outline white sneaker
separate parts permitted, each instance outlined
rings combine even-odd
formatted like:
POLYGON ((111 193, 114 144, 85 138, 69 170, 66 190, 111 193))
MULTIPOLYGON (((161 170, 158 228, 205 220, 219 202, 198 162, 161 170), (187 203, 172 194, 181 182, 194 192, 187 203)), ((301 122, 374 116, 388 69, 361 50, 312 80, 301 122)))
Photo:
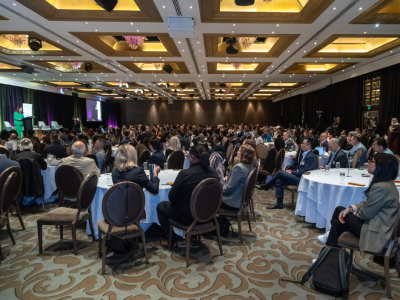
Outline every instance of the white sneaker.
POLYGON ((313 265, 317 259, 313 259, 312 262, 313 265))
POLYGON ((329 231, 327 232, 323 235, 319 235, 318 238, 319 241, 324 244, 326 243, 329 235, 329 231))

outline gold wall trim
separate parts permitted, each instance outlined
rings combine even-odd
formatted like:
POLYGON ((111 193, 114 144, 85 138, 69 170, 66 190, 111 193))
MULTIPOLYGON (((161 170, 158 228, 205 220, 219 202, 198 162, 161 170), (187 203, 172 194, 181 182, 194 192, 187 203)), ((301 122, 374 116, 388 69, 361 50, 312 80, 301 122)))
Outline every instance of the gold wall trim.
POLYGON ((329 58, 371 58, 379 55, 385 52, 392 50, 400 45, 400 35, 380 34, 334 34, 313 49, 303 56, 305 58, 310 58, 314 57, 316 58, 320 57, 329 58), (376 38, 397 37, 398 39, 385 44, 379 47, 368 52, 361 53, 347 52, 334 53, 320 52, 319 51, 335 41, 336 39, 341 38, 368 38, 366 37, 376 38))
POLYGON ((321 75, 332 74, 354 65, 358 64, 358 62, 354 62, 350 63, 345 62, 341 63, 337 62, 321 62, 323 63, 317 62, 318 63, 310 62, 296 62, 281 72, 280 74, 311 74, 309 75, 316 74, 321 75), (296 67, 303 64, 314 65, 322 65, 333 64, 338 65, 326 71, 308 71, 304 70, 304 71, 295 70, 296 67))
POLYGON ((15 0, 49 21, 92 21, 115 22, 164 22, 153 0, 134 0, 141 11, 116 11, 108 12, 104 10, 59 10, 45 0, 15 0))
POLYGON ((155 63, 163 63, 161 64, 173 63, 177 65, 179 69, 179 70, 174 71, 170 74, 190 74, 190 73, 185 63, 186 62, 169 61, 165 62, 157 61, 118 61, 118 63, 124 66, 135 73, 150 74, 154 73, 155 74, 163 74, 168 75, 168 73, 167 73, 161 69, 162 70, 142 70, 134 64, 137 63, 144 63, 148 64, 155 63))
POLYGON ((138 35, 137 33, 131 32, 94 32, 68 32, 73 35, 97 50, 108 56, 113 57, 177 57, 181 57, 178 49, 174 41, 168 33, 140 33, 140 36, 157 36, 167 50, 166 52, 152 51, 119 51, 115 50, 100 39, 99 36, 103 36, 105 35, 109 36, 138 35))
POLYGON ((0 20, 9 20, 9 19, 5 17, 0 15, 0 20))
POLYGON ((400 24, 400 13, 377 13, 381 10, 396 0, 380 0, 373 5, 367 10, 350 22, 350 24, 377 24, 375 23, 384 24, 400 24))
MULTIPOLYGON (((208 74, 261 74, 272 64, 269 62, 254 62, 258 64, 258 66, 253 70, 236 70, 232 71, 228 70, 223 70, 221 71, 217 70, 217 63, 226 64, 226 62, 207 62, 208 70, 208 74)), ((246 64, 250 62, 239 62, 246 64)), ((228 64, 230 63, 229 61, 228 64)))
POLYGON ((26 60, 26 62, 40 66, 58 71, 62 73, 92 73, 90 74, 97 73, 117 73, 113 71, 98 63, 94 61, 84 61, 82 60, 83 63, 81 68, 74 70, 75 69, 60 70, 57 66, 50 63, 51 62, 61 62, 63 63, 76 62, 81 60, 64 61, 66 60, 50 60, 46 61, 38 60, 26 60), (90 72, 85 71, 84 66, 84 62, 88 62, 92 64, 93 68, 94 69, 90 72))
POLYGON ((251 58, 258 57, 262 58, 273 57, 279 57, 301 34, 240 34, 226 34, 222 33, 220 34, 203 34, 206 53, 206 57, 236 57, 251 58), (218 39, 223 36, 234 37, 262 37, 271 38, 269 37, 279 38, 277 42, 272 47, 269 52, 239 52, 238 54, 234 55, 227 54, 226 51, 220 52, 218 50, 218 39))
POLYGON ((263 12, 220 12, 220 0, 198 0, 200 9, 201 21, 204 23, 260 23, 269 24, 273 23, 290 24, 312 24, 335 0, 309 0, 308 2, 301 11, 297 13, 263 12))

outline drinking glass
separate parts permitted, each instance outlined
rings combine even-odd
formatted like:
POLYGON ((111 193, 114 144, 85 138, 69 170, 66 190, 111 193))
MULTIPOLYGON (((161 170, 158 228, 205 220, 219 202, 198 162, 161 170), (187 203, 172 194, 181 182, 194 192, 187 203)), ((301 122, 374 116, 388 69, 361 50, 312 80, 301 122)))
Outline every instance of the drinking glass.
POLYGON ((167 170, 168 168, 168 163, 166 163, 168 162, 164 163, 164 170, 167 170))
POLYGON ((107 176, 107 185, 110 186, 108 187, 113 186, 113 182, 111 173, 108 173, 107 176))
POLYGON ((182 146, 182 151, 185 152, 185 146, 182 146))
POLYGON ((336 162, 336 167, 337 171, 335 172, 339 172, 340 166, 340 162, 336 162))
POLYGON ((343 185, 345 184, 345 172, 340 172, 340 184, 343 185))
POLYGON ((327 165, 325 167, 325 175, 329 176, 330 167, 331 166, 327 165))
POLYGON ((147 162, 144 162, 143 164, 144 170, 148 170, 148 166, 147 162))

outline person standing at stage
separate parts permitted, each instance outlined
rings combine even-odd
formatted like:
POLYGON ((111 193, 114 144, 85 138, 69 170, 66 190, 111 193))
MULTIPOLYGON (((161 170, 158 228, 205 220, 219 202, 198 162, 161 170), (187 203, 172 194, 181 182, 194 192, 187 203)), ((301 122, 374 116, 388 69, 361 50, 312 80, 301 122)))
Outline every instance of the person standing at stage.
POLYGON ((14 122, 15 128, 17 132, 19 137, 22 138, 23 123, 22 119, 24 118, 22 107, 18 106, 15 112, 14 113, 14 122))
POLYGON ((81 132, 80 127, 80 123, 79 118, 74 118, 74 131, 75 129, 76 133, 80 133, 81 132))
POLYGON ((400 126, 398 122, 397 118, 392 118, 391 124, 389 127, 388 134, 387 132, 388 137, 387 142, 388 148, 395 154, 400 154, 400 126))

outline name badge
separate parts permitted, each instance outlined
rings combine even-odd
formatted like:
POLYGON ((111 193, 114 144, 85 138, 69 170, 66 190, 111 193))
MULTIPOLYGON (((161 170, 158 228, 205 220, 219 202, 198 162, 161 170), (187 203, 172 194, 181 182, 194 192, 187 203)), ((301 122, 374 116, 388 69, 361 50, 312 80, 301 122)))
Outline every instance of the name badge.
POLYGON ((300 165, 304 165, 304 162, 301 162, 300 165))

